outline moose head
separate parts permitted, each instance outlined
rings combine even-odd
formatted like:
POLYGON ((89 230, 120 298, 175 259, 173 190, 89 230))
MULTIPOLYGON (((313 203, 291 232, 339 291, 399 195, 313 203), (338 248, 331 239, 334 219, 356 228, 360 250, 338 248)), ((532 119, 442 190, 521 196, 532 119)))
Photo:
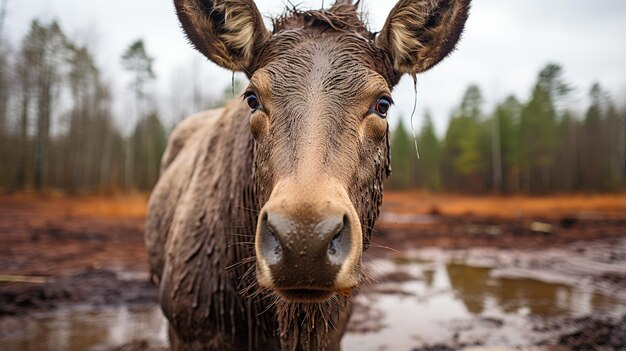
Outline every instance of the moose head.
POLYGON ((253 0, 175 0, 176 10, 187 36, 196 49, 219 66, 246 74, 250 81, 242 100, 249 108, 248 119, 251 133, 255 139, 254 178, 260 210, 255 234, 256 274, 258 284, 288 302, 323 302, 338 294, 348 295, 360 283, 362 254, 367 245, 381 205, 383 182, 390 172, 388 112, 392 104, 391 92, 403 74, 416 75, 436 65, 453 50, 463 30, 471 0, 400 0, 391 12, 381 32, 371 33, 360 17, 356 6, 349 1, 337 1, 329 10, 309 11, 291 10, 283 16, 273 20, 273 32, 268 31, 253 0))

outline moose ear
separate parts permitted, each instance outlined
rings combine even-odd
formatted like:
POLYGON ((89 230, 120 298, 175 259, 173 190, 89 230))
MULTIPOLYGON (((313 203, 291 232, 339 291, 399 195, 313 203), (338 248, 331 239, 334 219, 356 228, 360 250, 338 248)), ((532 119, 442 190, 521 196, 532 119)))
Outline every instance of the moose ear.
POLYGON ((409 73, 413 75, 430 69, 446 57, 454 48, 460 37, 467 19, 471 0, 400 0, 398 4, 394 7, 386 21, 385 26, 376 39, 376 44, 388 52, 393 63, 395 71, 400 74, 409 73))
POLYGON ((222 67, 235 71, 244 71, 250 77, 256 67, 252 67, 255 56, 263 45, 270 37, 270 33, 266 28, 257 7, 252 0, 174 0, 176 11, 183 28, 194 47, 212 61, 222 67))

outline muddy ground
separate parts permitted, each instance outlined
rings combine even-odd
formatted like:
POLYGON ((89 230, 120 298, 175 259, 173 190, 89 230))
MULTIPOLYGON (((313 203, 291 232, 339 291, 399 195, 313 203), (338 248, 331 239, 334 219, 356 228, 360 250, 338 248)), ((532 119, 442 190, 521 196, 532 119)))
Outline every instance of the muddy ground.
MULTIPOLYGON (((454 295, 472 313, 472 301, 463 301, 463 296, 484 295, 483 290, 472 291, 472 283, 454 287, 454 275, 466 268, 450 266, 455 262, 471 263, 475 267, 491 267, 487 273, 491 279, 529 279, 561 287, 555 290, 559 295, 568 289, 593 292, 592 306, 575 313, 567 309, 546 313, 540 309, 536 315, 530 306, 530 315, 520 319, 513 314, 500 317, 488 317, 478 312, 471 319, 456 321, 446 328, 451 335, 442 334, 437 342, 414 338, 408 350, 452 350, 494 346, 531 349, 626 350, 626 197, 613 197, 601 201, 596 198, 560 198, 554 201, 483 199, 478 200, 424 196, 417 194, 391 194, 386 200, 367 259, 373 263, 370 274, 372 283, 361 290, 348 339, 356 345, 359 340, 375 334, 385 327, 380 322, 388 311, 370 302, 390 296, 412 296, 416 294, 403 288, 413 283, 429 286, 430 268, 422 262, 446 262, 445 274, 451 278, 454 295), (500 341, 491 342, 488 335, 504 334, 500 341), (419 274, 402 266, 417 263, 419 274), (524 341, 507 338, 511 334, 521 334, 524 341)), ((145 198, 89 199, 0 197, 0 345, 7 340, 17 340, 29 325, 61 311, 80 309, 142 308, 155 305, 157 291, 149 281, 147 260, 143 240, 145 198)), ((148 337, 111 348, 123 350, 154 350, 167 348, 148 337)), ((25 341, 5 344, 20 350, 38 349, 25 341)), ((492 289, 489 294, 501 296, 492 289)), ((377 349, 385 349, 384 342, 377 349)))

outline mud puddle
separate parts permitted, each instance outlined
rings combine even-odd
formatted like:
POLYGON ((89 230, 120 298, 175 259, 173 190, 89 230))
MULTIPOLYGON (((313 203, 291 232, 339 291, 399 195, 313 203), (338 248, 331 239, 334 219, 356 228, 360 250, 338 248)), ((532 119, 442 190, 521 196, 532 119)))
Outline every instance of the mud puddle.
POLYGON ((544 276, 506 276, 494 267, 476 263, 471 264, 453 259, 454 255, 439 253, 437 261, 430 261, 401 259, 391 260, 375 260, 369 264, 378 283, 364 289, 356 299, 357 305, 348 334, 344 337, 342 345, 347 350, 410 350, 444 345, 449 348, 471 350, 475 347, 503 350, 524 349, 553 350, 559 342, 559 336, 577 328, 574 321, 588 315, 610 315, 619 321, 626 313, 626 302, 618 295, 612 294, 583 285, 566 283, 567 279, 553 272, 544 276))
POLYGON ((46 313, 34 314, 26 318, 13 320, 9 326, 12 332, 5 335, 0 334, 0 350, 24 351, 47 350, 105 350, 146 340, 150 340, 151 345, 167 346, 167 324, 161 313, 160 309, 155 305, 131 307, 128 306, 95 308, 91 307, 74 307, 46 313))
MULTIPOLYGON (((504 277, 495 274, 492 267, 442 259, 431 261, 380 258, 369 262, 376 283, 364 288, 355 298, 356 308, 348 333, 344 337, 342 345, 345 350, 411 350, 416 347, 440 344, 461 348, 473 346, 499 347, 505 350, 536 345, 555 337, 554 329, 537 327, 542 323, 560 318, 583 316, 601 311, 609 311, 622 315, 626 314, 626 305, 617 298, 563 283, 545 282, 537 279, 504 277)), ((48 312, 36 313, 12 321, 8 333, 0 336, 0 350, 111 350, 126 344, 127 349, 145 349, 138 342, 150 341, 150 350, 167 347, 167 324, 156 304, 137 307, 72 307, 48 312)))

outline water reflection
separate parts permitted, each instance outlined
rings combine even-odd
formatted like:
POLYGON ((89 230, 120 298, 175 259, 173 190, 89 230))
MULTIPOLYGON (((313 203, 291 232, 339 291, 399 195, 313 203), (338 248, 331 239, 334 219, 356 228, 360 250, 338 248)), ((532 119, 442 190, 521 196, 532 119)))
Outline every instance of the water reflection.
MULTIPOLYGON (((374 334, 348 333, 341 342, 346 350, 408 350, 420 345, 446 344, 464 337, 471 343, 479 340, 481 345, 503 349, 529 348, 537 338, 541 338, 542 331, 533 328, 533 321, 559 316, 579 316, 601 310, 626 311, 624 305, 614 298, 562 284, 555 284, 527 278, 493 277, 492 268, 471 266, 463 263, 432 262, 400 260, 395 262, 395 269, 421 278, 401 283, 383 283, 385 292, 400 290, 403 294, 376 293, 376 287, 360 298, 363 305, 383 312, 382 329, 374 334)), ((389 271, 389 263, 385 261, 379 265, 389 271)))
POLYGON ((124 307, 100 309, 79 309, 65 310, 49 314, 45 314, 17 321, 22 325, 13 332, 0 336, 0 350, 32 351, 49 350, 97 350, 121 345, 139 340, 166 343, 166 324, 157 306, 134 308, 124 307))
POLYGON ((489 278, 490 268, 474 267, 458 264, 450 264, 446 267, 451 287, 456 291, 456 297, 462 300, 469 312, 476 314, 480 314, 484 309, 485 296, 483 295, 487 287, 489 278))
POLYGON ((428 288, 433 286, 434 276, 434 271, 432 270, 423 270, 423 274, 425 282, 428 288))
POLYGON ((589 313, 593 310, 609 308, 617 302, 607 296, 575 289, 565 284, 548 283, 534 279, 522 278, 511 278, 503 277, 494 279, 491 275, 492 268, 467 266, 463 264, 453 263, 446 266, 450 284, 457 298, 462 300, 468 311, 473 314, 480 314, 485 311, 486 301, 492 299, 503 313, 515 313, 524 312, 533 315, 546 317, 548 316, 589 313))

